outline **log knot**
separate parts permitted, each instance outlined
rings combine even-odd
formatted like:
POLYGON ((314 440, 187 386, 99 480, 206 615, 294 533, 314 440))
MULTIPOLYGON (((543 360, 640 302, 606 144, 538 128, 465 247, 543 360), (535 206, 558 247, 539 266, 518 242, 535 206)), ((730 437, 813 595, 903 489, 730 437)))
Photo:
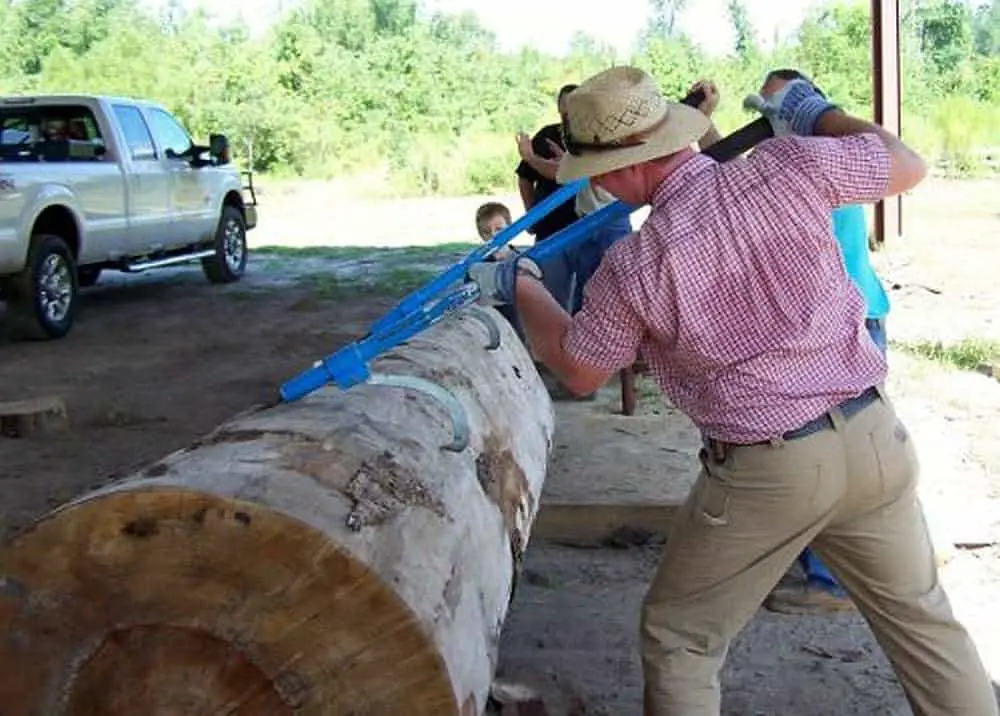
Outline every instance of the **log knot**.
POLYGON ((503 517, 505 526, 513 542, 523 542, 523 528, 534 509, 534 501, 526 475, 518 463, 507 443, 494 434, 490 434, 485 440, 482 452, 477 456, 476 463, 477 478, 484 492, 499 508, 503 517))
POLYGON ((397 513, 409 506, 419 506, 429 509, 443 518, 447 516, 442 501, 432 495, 418 478, 412 469, 401 464, 390 451, 386 450, 371 459, 363 460, 347 485, 346 493, 353 501, 352 509, 347 519, 347 526, 354 531, 360 531, 364 526, 381 524, 397 513))
POLYGON ((509 441, 504 441, 492 433, 485 439, 483 450, 476 460, 477 478, 484 492, 500 509, 509 540, 512 562, 511 600, 515 592, 523 565, 523 557, 526 547, 526 531, 534 512, 534 501, 526 475, 518 463, 509 447, 509 441))

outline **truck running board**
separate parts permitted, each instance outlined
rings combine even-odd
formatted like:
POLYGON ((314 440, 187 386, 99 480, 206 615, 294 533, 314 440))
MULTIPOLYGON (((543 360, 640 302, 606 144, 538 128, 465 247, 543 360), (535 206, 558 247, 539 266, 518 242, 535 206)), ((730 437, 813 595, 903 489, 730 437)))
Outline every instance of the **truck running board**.
POLYGON ((190 261, 214 256, 216 253, 215 249, 206 249, 188 253, 170 256, 162 258, 125 264, 121 270, 128 273, 136 273, 145 271, 150 269, 185 263, 190 261))

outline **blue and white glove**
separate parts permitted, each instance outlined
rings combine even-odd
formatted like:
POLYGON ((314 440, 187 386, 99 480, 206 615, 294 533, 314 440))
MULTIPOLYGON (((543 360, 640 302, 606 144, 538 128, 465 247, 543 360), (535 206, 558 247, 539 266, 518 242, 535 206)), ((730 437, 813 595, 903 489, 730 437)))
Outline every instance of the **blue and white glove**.
POLYGON ((771 122, 775 136, 794 134, 804 136, 811 136, 821 115, 828 111, 837 107, 826 99, 809 81, 797 79, 789 82, 780 90, 767 98, 756 95, 748 95, 744 101, 744 107, 757 110, 771 122))
POLYGON ((467 274, 468 279, 478 284, 480 291, 478 304, 490 306, 513 304, 515 300, 515 286, 518 275, 523 274, 530 275, 539 280, 542 278, 542 272, 538 265, 531 259, 523 256, 516 256, 507 260, 494 262, 479 262, 470 267, 467 274))

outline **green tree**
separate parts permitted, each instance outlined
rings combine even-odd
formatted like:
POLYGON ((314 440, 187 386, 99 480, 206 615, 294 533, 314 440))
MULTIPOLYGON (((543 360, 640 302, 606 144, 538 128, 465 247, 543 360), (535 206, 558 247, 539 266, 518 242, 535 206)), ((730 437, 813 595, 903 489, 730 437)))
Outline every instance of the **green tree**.
MULTIPOLYGON (((649 70, 669 97, 681 97, 699 76, 715 79, 723 93, 715 124, 726 133, 748 121, 739 99, 758 85, 766 69, 794 64, 809 73, 840 103, 861 114, 871 114, 870 23, 867 0, 840 0, 813 9, 792 38, 764 51, 741 0, 726 0, 736 39, 732 56, 706 58, 676 27, 684 0, 657 0, 650 3, 650 27, 637 38, 633 57, 623 57, 592 37, 577 35, 563 57, 529 48, 506 53, 472 14, 420 13, 417 0, 301 0, 261 37, 252 37, 241 23, 221 25, 203 11, 188 11, 176 0, 156 15, 140 0, 0 0, 0 92, 44 91, 118 94, 155 99, 171 110, 203 141, 211 131, 225 131, 238 155, 252 142, 255 169, 274 173, 329 176, 362 170, 385 172, 387 191, 410 193, 486 191, 513 187, 514 135, 556 120, 555 93, 562 84, 578 81, 615 63, 631 62, 649 70)), ((983 148, 1000 144, 1000 61, 997 54, 997 0, 972 8, 957 0, 902 0, 902 59, 904 74, 904 134, 935 162, 961 172, 975 169, 983 148)))
POLYGON ((750 20, 747 8, 744 0, 728 0, 727 9, 735 36, 734 48, 737 58, 746 65, 759 60, 760 54, 759 44, 756 33, 750 20))
POLYGON ((804 21, 798 31, 798 43, 795 49, 796 63, 822 86, 824 90, 838 102, 856 111, 870 110, 872 101, 871 64, 871 32, 868 6, 862 2, 836 2, 813 11, 804 21))

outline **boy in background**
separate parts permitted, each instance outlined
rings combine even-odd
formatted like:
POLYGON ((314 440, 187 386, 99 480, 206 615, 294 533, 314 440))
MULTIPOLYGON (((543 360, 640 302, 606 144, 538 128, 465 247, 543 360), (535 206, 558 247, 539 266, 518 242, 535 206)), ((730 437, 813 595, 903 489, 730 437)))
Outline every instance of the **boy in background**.
MULTIPOLYGON (((475 221, 478 235, 484 243, 490 241, 500 232, 512 223, 512 216, 510 210, 503 204, 499 202, 487 202, 478 207, 475 216, 475 221)), ((513 327, 522 341, 524 341, 524 334, 513 305, 509 304, 495 307, 513 327)), ((514 256, 518 251, 508 245, 502 248, 485 260, 492 262, 505 260, 514 256)))

